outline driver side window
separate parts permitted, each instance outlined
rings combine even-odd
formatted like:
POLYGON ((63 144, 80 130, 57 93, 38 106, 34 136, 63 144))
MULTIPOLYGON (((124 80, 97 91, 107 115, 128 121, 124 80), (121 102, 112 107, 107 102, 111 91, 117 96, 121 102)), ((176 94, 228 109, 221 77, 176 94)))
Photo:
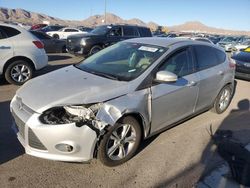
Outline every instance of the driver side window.
POLYGON ((182 50, 174 54, 169 58, 167 60, 160 68, 160 71, 165 70, 173 73, 177 75, 178 77, 182 77, 186 75, 190 74, 194 72, 194 66, 193 66, 191 54, 189 50, 187 49, 183 50, 182 50))
POLYGON ((122 28, 121 27, 117 27, 112 29, 111 29, 109 33, 110 36, 122 36, 122 28))

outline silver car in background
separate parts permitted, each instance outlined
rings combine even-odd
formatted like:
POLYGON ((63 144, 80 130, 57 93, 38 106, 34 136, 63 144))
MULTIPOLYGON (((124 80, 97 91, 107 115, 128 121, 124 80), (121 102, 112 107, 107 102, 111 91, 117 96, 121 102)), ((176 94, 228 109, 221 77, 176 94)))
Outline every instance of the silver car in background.
POLYGON ((79 162, 88 161, 97 156, 105 165, 112 166, 119 165, 130 159, 136 152, 142 140, 176 125, 182 121, 212 108, 217 113, 225 112, 231 101, 234 85, 234 78, 235 66, 229 59, 223 50, 217 46, 207 43, 189 40, 158 38, 139 38, 120 42, 101 51, 88 58, 81 63, 64 68, 33 79, 22 86, 17 92, 11 103, 11 109, 15 122, 13 128, 17 133, 19 140, 25 148, 26 153, 38 157, 54 160, 79 162))

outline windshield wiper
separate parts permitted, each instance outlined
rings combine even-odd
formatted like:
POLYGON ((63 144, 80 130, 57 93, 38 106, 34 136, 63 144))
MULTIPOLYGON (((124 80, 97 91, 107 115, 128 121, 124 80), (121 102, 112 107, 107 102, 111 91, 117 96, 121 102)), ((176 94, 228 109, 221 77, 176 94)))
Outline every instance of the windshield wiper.
POLYGON ((117 80, 120 81, 120 78, 117 76, 104 73, 92 71, 90 71, 90 73, 103 77, 108 78, 113 80, 117 80))

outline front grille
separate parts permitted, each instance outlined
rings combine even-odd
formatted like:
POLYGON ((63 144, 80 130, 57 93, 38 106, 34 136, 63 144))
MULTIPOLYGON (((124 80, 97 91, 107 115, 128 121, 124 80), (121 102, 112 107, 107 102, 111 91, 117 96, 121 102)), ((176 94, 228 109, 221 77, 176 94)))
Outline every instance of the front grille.
POLYGON ((24 122, 13 112, 12 114, 14 119, 19 132, 19 133, 24 140, 25 138, 25 122, 24 122))
POLYGON ((73 50, 79 47, 80 46, 80 42, 81 40, 77 38, 71 38, 73 39, 69 38, 71 39, 67 39, 66 45, 69 50, 73 50))
POLYGON ((28 136, 29 146, 36 149, 43 150, 47 150, 47 148, 43 145, 39 139, 32 130, 30 127, 28 131, 28 136))

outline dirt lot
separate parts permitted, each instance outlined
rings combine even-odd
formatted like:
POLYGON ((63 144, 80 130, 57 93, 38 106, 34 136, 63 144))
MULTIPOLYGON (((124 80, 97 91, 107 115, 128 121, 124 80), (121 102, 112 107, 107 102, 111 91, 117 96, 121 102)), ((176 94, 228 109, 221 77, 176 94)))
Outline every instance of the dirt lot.
MULTIPOLYGON (((250 142, 250 113, 249 109, 250 93, 250 82, 237 80, 236 92, 232 102, 228 110, 221 115, 217 115, 210 112, 206 112, 184 123, 147 140, 142 145, 137 155, 124 165, 113 168, 104 167, 97 159, 92 160, 90 164, 69 163, 52 161, 41 159, 26 155, 11 129, 11 118, 9 110, 9 105, 10 101, 18 87, 8 84, 1 79, 0 82, 0 187, 133 187, 190 187, 194 186, 201 176, 207 173, 212 168, 221 163, 221 159, 217 155, 211 143, 207 130, 211 124, 215 132, 218 128, 233 130, 235 136, 245 143, 250 142)), ((50 66, 38 73, 40 75, 67 65, 80 61, 80 58, 76 58, 68 55, 62 55, 54 54, 50 56, 50 66)))

